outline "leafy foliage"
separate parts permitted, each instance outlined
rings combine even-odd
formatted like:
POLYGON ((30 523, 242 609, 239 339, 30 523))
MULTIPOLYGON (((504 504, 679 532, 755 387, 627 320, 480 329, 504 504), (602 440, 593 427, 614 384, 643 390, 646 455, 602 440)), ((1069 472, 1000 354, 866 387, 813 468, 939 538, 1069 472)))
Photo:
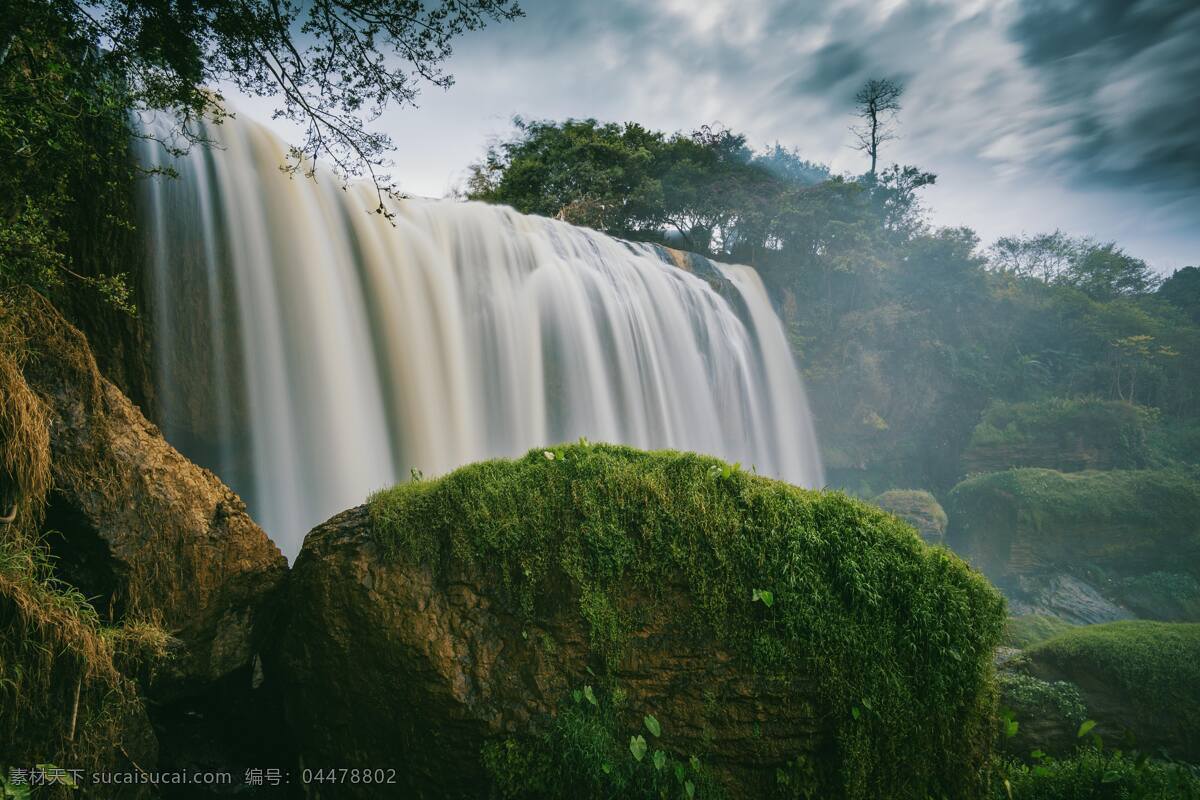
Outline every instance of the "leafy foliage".
POLYGON ((445 0, 436 3, 344 0, 156 3, 109 0, 84 4, 61 0, 10 0, 0 18, 0 184, 0 290, 28 285, 60 301, 66 289, 85 287, 111 307, 131 314, 135 309, 126 272, 137 268, 131 204, 134 182, 142 173, 129 155, 133 116, 145 110, 164 111, 180 124, 160 144, 172 150, 201 140, 190 123, 202 115, 220 121, 226 112, 213 86, 225 80, 248 94, 279 98, 278 114, 304 126, 305 139, 293 149, 289 170, 307 170, 321 156, 344 176, 369 173, 382 193, 390 188, 382 155, 390 140, 366 127, 388 104, 413 104, 422 82, 445 88, 453 81, 441 68, 457 35, 521 13, 514 0, 445 0))
POLYGON ((1200 797, 1200 778, 1193 769, 1185 765, 1150 760, 1116 751, 1105 751, 1092 747, 1082 747, 1075 755, 1065 758, 1041 757, 1032 764, 1014 761, 1003 764, 998 771, 993 795, 996 800, 1138 800, 1194 800, 1200 797))
POLYGON ((670 736, 664 734, 652 714, 645 717, 651 739, 639 732, 630 734, 622 723, 629 709, 626 694, 617 686, 601 700, 585 703, 577 690, 571 700, 564 701, 551 719, 543 720, 544 728, 534 736, 504 738, 485 745, 482 757, 501 797, 540 800, 578 798, 582 800, 703 799, 725 797, 722 789, 698 757, 672 754, 661 748, 671 746, 670 736))
POLYGON ((715 639, 761 677, 808 688, 835 744, 822 760, 815 790, 846 797, 923 796, 930 792, 969 797, 991 734, 991 651, 1001 636, 1004 603, 984 579, 947 551, 925 547, 911 529, 880 511, 838 493, 810 492, 734 469, 724 478, 717 460, 680 452, 643 453, 623 446, 579 445, 554 448, 552 461, 539 449, 516 461, 490 461, 466 467, 440 479, 402 485, 373 495, 369 503, 374 532, 386 554, 442 568, 452 562, 496 573, 513 613, 534 615, 564 601, 552 587, 577 586, 578 610, 590 629, 590 647, 610 669, 618 664, 642 615, 670 610, 701 636, 715 639), (685 586, 689 602, 681 603, 664 592, 664 575, 685 586))

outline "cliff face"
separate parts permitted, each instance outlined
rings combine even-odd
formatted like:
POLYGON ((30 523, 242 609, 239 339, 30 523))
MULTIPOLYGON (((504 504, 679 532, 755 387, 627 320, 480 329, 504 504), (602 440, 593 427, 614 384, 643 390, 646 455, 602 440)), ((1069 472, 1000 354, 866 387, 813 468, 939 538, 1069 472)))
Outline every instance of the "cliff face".
POLYGON ((527 797, 604 796, 606 787, 674 785, 677 780, 718 782, 732 797, 767 797, 791 790, 844 797, 976 796, 991 737, 990 658, 1002 625, 1002 601, 983 579, 945 551, 926 548, 906 525, 842 495, 808 492, 734 470, 706 457, 582 444, 468 467, 436 481, 419 481, 376 495, 367 506, 341 514, 310 533, 288 581, 282 633, 267 662, 268 672, 286 682, 288 720, 304 763, 394 764, 407 797, 481 797, 492 791, 527 797))
POLYGON ((142 695, 147 692, 159 703, 197 693, 249 667, 257 648, 254 626, 287 569, 283 556, 248 516, 240 500, 212 474, 192 464, 165 442, 159 432, 115 386, 101 375, 85 338, 38 295, 31 293, 0 299, 0 326, 6 347, 0 359, 6 445, 17 442, 0 465, 1 494, 17 508, 11 524, 0 523, 0 542, 11 556, 8 583, 1 588, 9 626, 6 633, 62 642, 49 662, 30 662, 38 650, 24 650, 2 666, 45 677, 23 701, 57 711, 44 721, 41 745, 27 723, 23 742, 2 742, 10 763, 22 753, 48 762, 63 745, 71 755, 76 741, 70 734, 93 714, 104 719, 104 703, 118 702, 110 750, 118 753, 128 733, 128 758, 153 764, 153 747, 133 747, 133 739, 155 741, 145 722, 142 695), (72 669, 84 676, 80 693, 66 677, 72 669), (98 679, 108 690, 85 691, 98 679))

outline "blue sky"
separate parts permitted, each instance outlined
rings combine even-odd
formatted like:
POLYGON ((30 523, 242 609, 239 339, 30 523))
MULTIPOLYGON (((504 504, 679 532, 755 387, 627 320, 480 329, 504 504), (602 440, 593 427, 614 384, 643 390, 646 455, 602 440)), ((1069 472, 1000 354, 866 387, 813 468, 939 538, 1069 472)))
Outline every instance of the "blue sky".
MULTIPOLYGON (((907 86, 897 140, 883 152, 883 161, 914 164, 938 174, 938 184, 925 195, 935 224, 973 226, 987 242, 999 235, 1055 229, 1116 241, 1164 272, 1200 262, 1200 4, 1192 0, 917 0, 685 0, 577 2, 565 0, 521 0, 527 17, 465 36, 447 66, 457 82, 449 91, 428 87, 416 108, 390 109, 376 124, 396 140, 393 174, 403 190, 438 197, 452 188, 493 137, 506 135, 514 113, 530 118, 594 117, 609 121, 635 121, 667 131, 690 130, 714 120, 743 133, 758 147, 779 141, 842 172, 861 172, 865 161, 851 147, 852 95, 865 78, 877 76, 899 77, 907 86)), ((267 120, 267 104, 233 98, 244 115, 267 120)))

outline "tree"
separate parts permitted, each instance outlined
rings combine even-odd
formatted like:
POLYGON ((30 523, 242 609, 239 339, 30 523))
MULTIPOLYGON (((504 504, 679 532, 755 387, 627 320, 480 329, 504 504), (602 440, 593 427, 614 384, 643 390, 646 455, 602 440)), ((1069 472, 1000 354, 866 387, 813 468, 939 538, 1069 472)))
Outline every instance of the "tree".
POLYGON ((869 174, 873 180, 875 176, 880 148, 883 143, 897 138, 894 127, 895 116, 901 107, 899 101, 904 89, 901 83, 885 78, 867 80, 855 95, 857 115, 863 122, 850 128, 858 142, 855 149, 865 152, 871 159, 869 174))
POLYGON ((1162 283, 1157 292, 1157 296, 1186 313, 1194 323, 1200 324, 1200 267, 1188 266, 1176 271, 1162 283))
POLYGON ((90 45, 94 62, 86 66, 123 84, 132 111, 147 109, 167 111, 184 121, 179 133, 196 135, 188 123, 200 116, 219 117, 225 113, 216 85, 225 80, 248 94, 279 98, 276 114, 303 127, 304 139, 292 149, 291 170, 311 170, 314 159, 323 158, 343 176, 368 174, 382 191, 389 185, 381 169, 391 139, 366 127, 389 105, 414 105, 423 82, 446 89, 454 80, 441 66, 451 53, 453 38, 493 21, 514 19, 522 13, 515 0, 306 0, 196 0, 192 2, 13 0, 0 23, 0 52, 18 47, 40 52, 58 44, 38 39, 31 20, 53 19, 70 38, 90 45))
POLYGON ((129 160, 129 138, 146 135, 130 122, 140 110, 164 111, 179 124, 163 144, 174 149, 204 140, 195 121, 202 117, 221 119, 226 112, 215 86, 228 81, 246 93, 278 98, 278 115, 300 123, 306 133, 290 154, 289 169, 309 171, 320 157, 344 177, 366 173, 376 182, 380 213, 389 183, 382 169, 390 139, 368 127, 388 104, 413 105, 422 85, 449 86, 453 78, 442 70, 455 36, 493 21, 511 19, 521 14, 515 0, 194 0, 183 2, 126 0, 6 0, 0 19, 0 177, 0 289, 30 285, 61 300, 75 286, 86 283, 116 306, 132 311, 118 244, 133 230, 132 187, 141 170, 129 160))

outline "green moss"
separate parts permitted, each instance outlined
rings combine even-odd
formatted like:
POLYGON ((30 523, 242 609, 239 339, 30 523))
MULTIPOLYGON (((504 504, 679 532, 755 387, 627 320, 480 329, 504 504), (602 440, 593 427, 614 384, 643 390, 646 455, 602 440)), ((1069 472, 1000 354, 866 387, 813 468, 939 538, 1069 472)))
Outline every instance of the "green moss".
POLYGON ((1118 582, 1116 591, 1123 604, 1135 612, 1139 617, 1167 621, 1200 621, 1200 580, 1193 576, 1174 572, 1159 571, 1148 574, 1131 577, 1118 582))
POLYGON ((1174 469, 1064 473, 1045 469, 1017 469, 975 476, 958 484, 947 497, 947 509, 952 522, 948 543, 991 573, 1008 570, 1012 544, 1021 539, 1033 549, 1039 564, 1097 565, 1118 577, 1143 574, 1159 569, 1200 564, 1200 480, 1192 469, 1174 469))
POLYGON ((496 574, 513 611, 532 617, 563 601, 565 584, 591 632, 590 645, 602 664, 617 665, 642 614, 662 602, 699 636, 714 639, 757 674, 804 687, 835 744, 828 758, 827 792, 857 799, 904 787, 897 797, 944 793, 968 798, 991 732, 991 654, 1001 635, 1004 602, 987 581, 947 551, 926 547, 910 528, 878 510, 839 493, 808 491, 733 469, 711 458, 676 452, 647 453, 624 447, 579 445, 471 465, 438 480, 414 482, 375 494, 369 502, 375 535, 389 557, 419 560, 440 571, 455 562, 496 574), (772 606, 751 601, 755 588, 773 592, 772 606), (665 593, 666 584, 687 594, 683 603, 665 593))
POLYGON ((1121 469, 1148 467, 1152 460, 1147 436, 1158 420, 1154 410, 1124 402, 1086 398, 1049 398, 1036 402, 1012 404, 997 402, 990 406, 973 432, 963 458, 972 471, 987 471, 1022 466, 1075 470, 1088 468, 1121 469))
POLYGON ((1005 636, 1005 644, 1011 647, 1023 649, 1071 629, 1073 625, 1058 618, 1046 615, 1028 614, 1009 618, 1006 625, 1005 636))
POLYGON ((1182 721, 1183 728, 1189 731, 1200 730, 1200 624, 1165 623, 1145 621, 1123 621, 1105 624, 1079 627, 1030 648, 1027 652, 1031 660, 1061 665, 1111 680, 1131 706, 1182 721))

